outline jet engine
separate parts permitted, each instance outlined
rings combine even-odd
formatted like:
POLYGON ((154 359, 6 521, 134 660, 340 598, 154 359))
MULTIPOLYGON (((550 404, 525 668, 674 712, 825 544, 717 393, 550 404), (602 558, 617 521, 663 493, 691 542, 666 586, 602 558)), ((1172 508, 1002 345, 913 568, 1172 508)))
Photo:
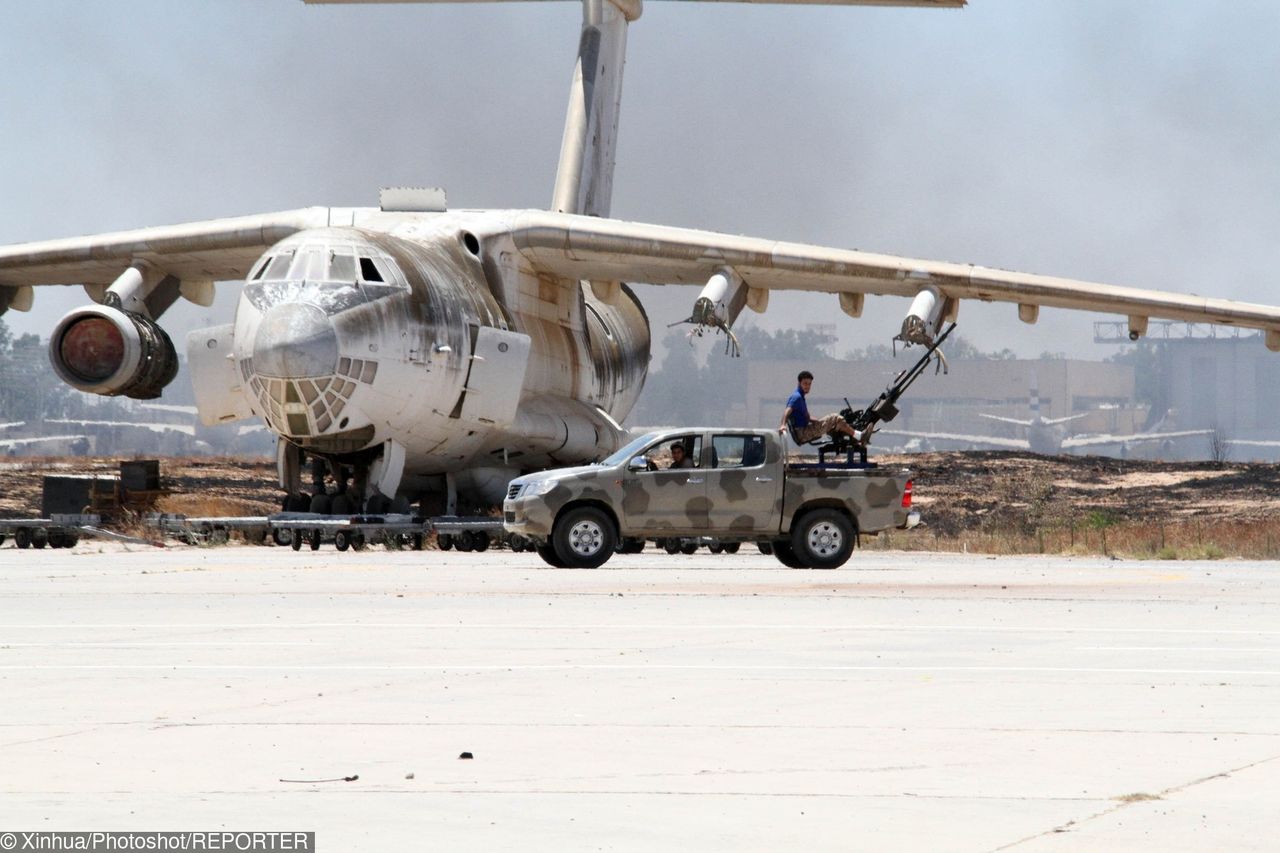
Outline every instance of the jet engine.
POLYGON ((73 309, 60 320, 50 338, 50 359, 57 373, 65 382, 81 391, 108 396, 122 395, 137 399, 155 399, 176 374, 179 364, 174 347, 167 333, 153 321, 139 314, 102 305, 73 309))

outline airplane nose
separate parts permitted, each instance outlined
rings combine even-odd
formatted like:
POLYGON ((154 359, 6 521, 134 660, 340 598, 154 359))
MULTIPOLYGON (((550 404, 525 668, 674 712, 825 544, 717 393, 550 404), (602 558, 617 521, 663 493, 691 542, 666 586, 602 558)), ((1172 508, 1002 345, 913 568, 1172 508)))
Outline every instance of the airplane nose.
POLYGON ((307 304, 288 303, 271 307, 262 318, 254 340, 253 355, 254 370, 261 375, 285 378, 327 376, 334 373, 338 365, 339 351, 337 335, 329 319, 321 309, 307 304))

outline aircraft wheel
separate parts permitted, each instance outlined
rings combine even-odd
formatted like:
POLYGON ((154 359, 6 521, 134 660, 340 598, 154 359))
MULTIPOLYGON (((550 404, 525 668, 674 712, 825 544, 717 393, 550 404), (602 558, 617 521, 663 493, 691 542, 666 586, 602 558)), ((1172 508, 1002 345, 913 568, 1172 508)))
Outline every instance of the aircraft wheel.
POLYGON ((16 547, 23 550, 28 549, 31 545, 31 531, 27 528, 18 528, 14 534, 14 538, 16 547))
POLYGON ((327 515, 332 513, 333 496, 325 494, 317 494, 310 499, 309 512, 327 515))
POLYGON ((349 532, 342 530, 337 530, 334 534, 334 545, 337 550, 341 552, 347 551, 351 545, 351 540, 349 532))
POLYGON ((553 529, 551 540, 557 555, 569 568, 596 568, 605 563, 614 552, 616 535, 613 523, 605 513, 593 507, 583 506, 566 511, 557 521, 553 529))
POLYGON ((632 554, 641 553, 646 545, 645 540, 634 537, 623 537, 620 541, 617 547, 617 552, 623 554, 632 554))
POLYGON ((330 508, 330 514, 337 516, 349 516, 354 514, 352 501, 346 494, 337 494, 332 497, 330 508))
POLYGON ((42 549, 49 543, 49 536, 48 531, 44 528, 35 528, 32 532, 32 546, 37 549, 42 549))
POLYGON ((831 509, 817 509, 806 513, 793 525, 790 543, 796 557, 811 567, 819 569, 834 569, 844 564, 850 558, 855 542, 855 532, 852 522, 841 512, 831 509))

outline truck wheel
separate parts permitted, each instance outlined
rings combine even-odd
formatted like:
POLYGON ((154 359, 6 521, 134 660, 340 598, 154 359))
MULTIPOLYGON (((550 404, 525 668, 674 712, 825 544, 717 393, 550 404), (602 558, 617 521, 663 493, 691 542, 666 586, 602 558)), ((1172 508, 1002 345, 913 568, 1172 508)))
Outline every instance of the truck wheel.
POLYGON ((487 532, 483 531, 480 531, 475 533, 474 544, 474 549, 478 552, 484 552, 490 547, 490 538, 487 532))
POLYGON ((14 534, 14 538, 16 547, 23 550, 28 549, 31 545, 31 534, 29 528, 18 528, 14 534))
POLYGON ((707 545, 709 552, 713 554, 721 554, 725 549, 724 545, 716 541, 714 541, 707 545))
POLYGON ((740 547, 740 543, 735 542, 731 543, 728 543, 723 546, 724 553, 732 555, 738 553, 740 547))
POLYGON ((322 541, 322 531, 318 529, 311 530, 311 533, 309 539, 310 550, 315 551, 320 549, 322 541))
POLYGON ((678 538, 669 538, 661 541, 662 546, 666 553, 673 555, 680 552, 680 543, 678 538))
POLYGON ((757 547, 760 553, 767 556, 773 554, 773 547, 771 542, 757 542, 757 547))
POLYGON ((802 561, 795 552, 790 543, 784 540, 779 540, 773 544, 772 552, 776 559, 786 567, 794 569, 802 569, 811 568, 808 564, 802 561))
POLYGON ((454 546, 454 540, 452 535, 447 533, 437 533, 437 544, 440 551, 450 551, 454 546))
POLYGON ((352 535, 351 543, 352 547, 355 551, 363 551, 367 546, 366 538, 363 532, 357 530, 352 535))
POLYGON ((475 538, 473 532, 468 530, 462 530, 456 537, 455 545, 458 551, 463 552, 470 552, 474 550, 475 546, 475 538))
POLYGON ((43 528, 35 528, 32 532, 32 546, 37 549, 42 549, 48 544, 49 536, 47 529, 43 528))
POLYGON ((605 563, 614 552, 616 537, 612 521, 601 510, 591 507, 578 507, 568 511, 558 519, 553 530, 551 541, 558 557, 568 568, 596 568, 605 563))
POLYGON ((292 540, 291 530, 285 528, 276 527, 271 529, 271 537, 277 546, 286 546, 291 544, 292 540))
POLYGON ((696 553, 700 545, 695 541, 680 542, 679 549, 680 553, 687 555, 692 555, 696 553))
POLYGON ((290 538, 290 547, 295 551, 299 551, 301 547, 303 539, 303 531, 300 529, 291 529, 288 531, 290 538))
POLYGON ((336 530, 334 534, 334 544, 336 549, 341 552, 347 551, 351 544, 350 533, 344 530, 336 530))
POLYGON ((552 544, 549 542, 545 544, 535 546, 535 549, 539 556, 549 565, 556 568, 566 568, 565 564, 560 559, 556 553, 552 544))
POLYGON ((850 557, 854 544, 854 527, 848 518, 841 512, 831 509, 816 509, 804 514, 793 526, 790 544, 797 557, 813 568, 822 569, 834 569, 844 564, 850 557))

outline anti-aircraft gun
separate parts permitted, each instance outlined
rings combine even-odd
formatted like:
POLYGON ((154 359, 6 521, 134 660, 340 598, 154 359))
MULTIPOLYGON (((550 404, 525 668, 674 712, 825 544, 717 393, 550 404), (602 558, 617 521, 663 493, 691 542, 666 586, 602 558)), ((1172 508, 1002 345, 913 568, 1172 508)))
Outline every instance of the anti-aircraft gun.
POLYGON ((924 354, 912 367, 902 370, 878 397, 864 409, 854 410, 846 397, 846 407, 840 411, 841 418, 863 437, 855 446, 846 435, 837 432, 835 446, 829 449, 837 452, 858 450, 862 463, 866 464, 866 445, 875 429, 879 424, 891 421, 900 413, 896 403, 900 398, 936 357, 939 369, 945 372, 946 364, 944 355, 938 349, 956 327, 952 322, 932 343, 928 344, 924 354))

